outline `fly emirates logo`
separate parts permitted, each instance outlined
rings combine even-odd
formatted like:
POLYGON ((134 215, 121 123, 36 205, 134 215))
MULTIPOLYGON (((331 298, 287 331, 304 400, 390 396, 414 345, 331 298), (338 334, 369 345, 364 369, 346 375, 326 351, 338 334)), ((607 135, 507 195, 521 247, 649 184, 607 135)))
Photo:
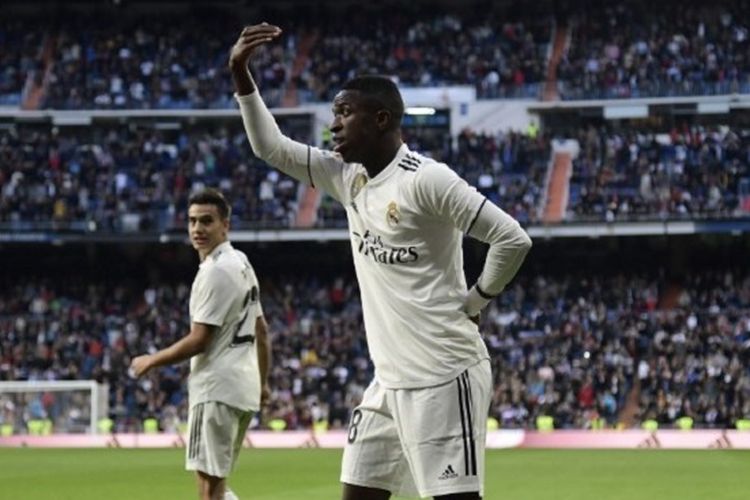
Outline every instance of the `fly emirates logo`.
POLYGON ((362 234, 352 230, 355 244, 358 252, 366 256, 369 256, 377 263, 389 265, 396 264, 406 264, 418 261, 419 256, 414 246, 404 247, 392 247, 384 244, 381 237, 367 230, 362 234))

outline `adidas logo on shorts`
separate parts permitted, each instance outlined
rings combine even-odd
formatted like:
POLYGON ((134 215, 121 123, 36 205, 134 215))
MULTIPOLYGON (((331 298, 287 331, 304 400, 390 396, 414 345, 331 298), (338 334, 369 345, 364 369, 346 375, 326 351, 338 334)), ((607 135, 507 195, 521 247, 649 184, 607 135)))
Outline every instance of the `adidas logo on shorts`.
POLYGON ((458 477, 458 475, 454 470, 452 466, 453 465, 448 465, 444 472, 440 475, 438 479, 441 480, 456 478, 458 477))

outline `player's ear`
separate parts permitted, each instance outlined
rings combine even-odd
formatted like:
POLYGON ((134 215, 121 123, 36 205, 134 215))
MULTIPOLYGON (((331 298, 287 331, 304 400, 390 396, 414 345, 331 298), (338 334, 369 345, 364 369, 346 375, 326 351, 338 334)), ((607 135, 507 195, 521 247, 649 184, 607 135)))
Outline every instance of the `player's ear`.
POLYGON ((393 117, 391 112, 385 109, 381 109, 375 113, 376 124, 377 128, 381 131, 389 130, 392 126, 392 121, 393 117))

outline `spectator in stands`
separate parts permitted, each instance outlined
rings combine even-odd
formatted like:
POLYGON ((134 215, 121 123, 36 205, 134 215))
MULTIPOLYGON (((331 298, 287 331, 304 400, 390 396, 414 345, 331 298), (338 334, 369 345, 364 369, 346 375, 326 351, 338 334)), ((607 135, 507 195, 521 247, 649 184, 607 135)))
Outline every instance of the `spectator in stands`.
MULTIPOLYGON (((250 154, 241 129, 228 127, 190 126, 175 132, 166 132, 153 128, 135 127, 129 126, 81 130, 21 126, 0 132, 0 222, 18 230, 48 228, 63 230, 134 232, 143 230, 164 231, 185 226, 184 215, 188 194, 209 185, 218 185, 233 196, 235 221, 251 222, 257 227, 289 227, 296 216, 297 184, 287 179, 282 180, 250 154)), ((306 138, 306 132, 296 130, 293 124, 290 133, 306 138)))
MULTIPOLYGON (((633 274, 609 277, 542 276, 518 279, 501 298, 489 305, 482 327, 493 362, 495 389, 491 414, 506 428, 534 428, 536 417, 546 412, 555 417, 555 427, 590 428, 598 417, 615 426, 637 376, 640 381, 640 422, 652 415, 668 428, 682 415, 692 416, 695 427, 732 427, 737 419, 750 417, 750 277, 742 270, 717 272, 703 270, 684 282, 675 309, 661 310, 656 299, 665 290, 664 280, 646 279, 633 274), (585 406, 578 396, 587 384, 585 406)), ((162 282, 150 286, 36 280, 6 285, 0 295, 0 380, 93 379, 110 384, 110 410, 117 432, 137 429, 145 415, 186 417, 185 365, 155 373, 137 382, 124 376, 128 353, 158 349, 178 339, 187 327, 183 312, 189 290, 187 284, 162 282)), ((273 392, 268 417, 285 419, 288 429, 299 429, 326 415, 331 429, 343 429, 372 375, 366 346, 361 339, 362 322, 358 292, 352 276, 330 277, 277 277, 264 286, 264 311, 274 335, 274 365, 269 376, 273 392)), ((22 418, 18 411, 6 410, 9 420, 22 418)))
POLYGON ((572 37, 569 48, 557 70, 562 97, 567 99, 618 98, 744 93, 750 88, 750 67, 745 52, 749 44, 747 27, 743 24, 749 13, 747 3, 731 1, 718 6, 692 4, 633 2, 617 4, 590 2, 569 20, 572 37))
POLYGON ((627 123, 617 130, 589 127, 578 131, 578 141, 581 146, 581 155, 575 160, 570 184, 569 219, 597 219, 609 221, 636 219, 673 219, 721 218, 742 216, 743 210, 739 201, 740 182, 750 175, 749 157, 750 141, 745 130, 728 126, 708 127, 700 125, 684 126, 661 132, 640 129, 627 123))

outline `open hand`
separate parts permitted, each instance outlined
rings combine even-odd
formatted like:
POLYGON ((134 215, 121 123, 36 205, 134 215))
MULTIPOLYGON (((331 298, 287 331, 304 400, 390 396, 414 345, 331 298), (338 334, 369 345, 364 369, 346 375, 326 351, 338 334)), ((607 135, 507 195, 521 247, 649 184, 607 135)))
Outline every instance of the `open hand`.
POLYGON ((245 27, 242 31, 238 39, 231 49, 230 54, 229 63, 230 68, 246 68, 251 57, 256 49, 262 45, 270 42, 279 36, 282 31, 279 27, 264 22, 260 24, 245 27))

